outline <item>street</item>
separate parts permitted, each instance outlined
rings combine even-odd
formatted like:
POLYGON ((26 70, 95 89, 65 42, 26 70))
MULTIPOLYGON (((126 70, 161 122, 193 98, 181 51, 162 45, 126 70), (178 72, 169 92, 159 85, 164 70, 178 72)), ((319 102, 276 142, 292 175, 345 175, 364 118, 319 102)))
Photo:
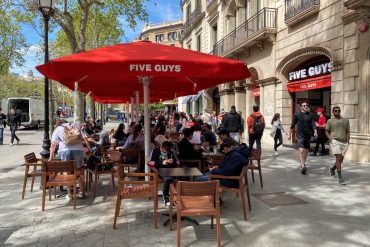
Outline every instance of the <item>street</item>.
MULTIPOLYGON (((243 221, 240 199, 229 193, 221 194, 224 204, 221 209, 222 246, 285 246, 370 246, 370 184, 369 179, 370 165, 345 161, 343 173, 348 181, 346 186, 338 184, 337 177, 329 177, 328 168, 335 160, 330 156, 308 157, 308 175, 304 176, 299 173, 296 150, 284 147, 280 148, 280 157, 275 157, 271 146, 263 144, 262 165, 264 188, 260 187, 258 173, 256 171, 254 184, 249 173, 249 182, 251 193, 252 211, 248 212, 248 221, 243 221)), ((20 166, 23 162, 23 155, 30 152, 35 152, 37 156, 42 149, 43 129, 38 130, 23 130, 17 133, 21 141, 20 145, 9 146, 9 129, 5 134, 5 145, 0 146, 1 165, 0 184, 0 246, 102 246, 106 247, 121 246, 176 246, 176 230, 172 231, 162 225, 167 220, 167 216, 161 214, 169 211, 159 196, 159 229, 154 229, 152 202, 147 200, 126 200, 122 202, 121 215, 118 219, 118 229, 112 229, 117 189, 112 187, 109 176, 102 176, 98 185, 97 198, 93 197, 90 189, 86 200, 77 200, 77 209, 73 211, 72 202, 67 202, 58 190, 58 199, 46 200, 46 211, 41 212, 41 195, 39 179, 35 183, 34 192, 30 193, 30 182, 28 183, 25 198, 21 200, 21 194, 24 169, 20 166)), ((181 223, 182 246, 216 246, 216 230, 210 228, 210 219, 205 217, 196 217, 201 225, 197 226, 185 221, 181 223)))

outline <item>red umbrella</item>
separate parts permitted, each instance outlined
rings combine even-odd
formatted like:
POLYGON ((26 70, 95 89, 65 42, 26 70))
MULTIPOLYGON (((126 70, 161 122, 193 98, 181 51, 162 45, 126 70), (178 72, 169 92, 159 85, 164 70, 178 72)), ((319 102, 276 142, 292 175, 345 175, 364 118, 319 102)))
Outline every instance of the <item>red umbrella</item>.
MULTIPOLYGON (((150 97, 159 99, 163 96, 172 97, 193 94, 200 90, 226 82, 244 79, 250 76, 250 72, 244 62, 236 60, 223 58, 190 50, 143 41, 104 47, 59 58, 52 60, 47 63, 36 67, 39 72, 51 79, 58 81, 73 90, 74 84, 78 81, 78 90, 86 93, 91 92, 93 97, 99 100, 118 100, 117 97, 121 97, 123 102, 135 91, 140 91, 142 87, 141 82, 144 86, 144 104, 147 106, 149 102, 149 83, 151 87, 150 97)), ((146 159, 149 155, 149 120, 148 107, 144 109, 146 159)))

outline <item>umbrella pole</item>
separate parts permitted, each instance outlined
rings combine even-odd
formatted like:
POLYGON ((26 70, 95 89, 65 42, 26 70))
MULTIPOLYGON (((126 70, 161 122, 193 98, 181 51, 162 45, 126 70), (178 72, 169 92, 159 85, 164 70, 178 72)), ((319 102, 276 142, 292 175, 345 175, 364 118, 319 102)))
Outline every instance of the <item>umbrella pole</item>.
MULTIPOLYGON (((149 88, 152 77, 146 76, 141 76, 143 77, 139 77, 140 82, 144 83, 143 84, 144 107, 144 125, 145 155, 145 160, 144 164, 145 168, 145 172, 148 173, 149 171, 148 162, 150 158, 150 130, 149 109, 149 88)), ((148 181, 150 177, 146 177, 145 180, 148 181)))

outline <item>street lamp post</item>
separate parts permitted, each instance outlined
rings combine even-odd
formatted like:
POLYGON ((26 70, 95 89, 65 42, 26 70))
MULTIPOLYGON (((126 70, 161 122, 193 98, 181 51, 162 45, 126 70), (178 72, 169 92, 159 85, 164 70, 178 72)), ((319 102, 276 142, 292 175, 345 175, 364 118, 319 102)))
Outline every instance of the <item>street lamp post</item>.
MULTIPOLYGON (((43 15, 44 23, 44 46, 45 50, 44 63, 46 64, 49 60, 48 38, 49 22, 50 17, 53 15, 54 10, 54 6, 55 0, 38 0, 38 8, 43 15)), ((50 154, 50 150, 49 127, 49 78, 45 77, 44 80, 44 96, 45 94, 44 102, 45 106, 44 117, 45 117, 44 130, 43 150, 40 154, 43 158, 49 158, 50 154)))

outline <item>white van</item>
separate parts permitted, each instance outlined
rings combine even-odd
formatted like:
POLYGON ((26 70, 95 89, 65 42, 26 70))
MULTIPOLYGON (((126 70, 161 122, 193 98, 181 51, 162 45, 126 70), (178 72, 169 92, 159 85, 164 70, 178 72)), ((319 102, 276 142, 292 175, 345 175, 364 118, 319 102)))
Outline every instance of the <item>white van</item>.
POLYGON ((22 111, 21 126, 28 127, 34 127, 39 128, 41 124, 42 125, 44 126, 45 119, 44 116, 44 101, 42 100, 24 97, 15 97, 11 98, 8 98, 7 107, 7 112, 10 112, 10 109, 15 108, 22 111))

